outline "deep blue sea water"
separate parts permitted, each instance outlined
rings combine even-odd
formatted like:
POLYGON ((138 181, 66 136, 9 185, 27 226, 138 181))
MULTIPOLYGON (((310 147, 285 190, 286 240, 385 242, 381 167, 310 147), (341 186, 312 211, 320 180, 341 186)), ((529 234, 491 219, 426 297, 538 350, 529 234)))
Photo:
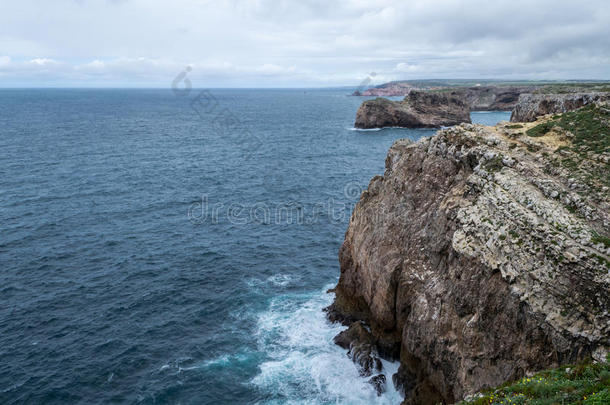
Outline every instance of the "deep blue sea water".
MULTIPOLYGON (((64 404, 141 403, 145 404, 338 403, 395 403, 401 399, 392 387, 379 399, 341 349, 332 344, 332 337, 343 328, 327 323, 321 310, 333 300, 325 291, 337 282, 339 271, 337 255, 354 202, 373 175, 382 173, 386 151, 396 138, 419 138, 434 133, 429 130, 386 129, 378 131, 354 131, 351 125, 362 99, 345 95, 350 91, 342 90, 214 90, 175 95, 171 90, 0 90, 0 404, 64 404)), ((474 121, 490 124, 509 117, 508 112, 473 113, 474 121)), ((385 363, 390 374, 398 365, 385 363)))

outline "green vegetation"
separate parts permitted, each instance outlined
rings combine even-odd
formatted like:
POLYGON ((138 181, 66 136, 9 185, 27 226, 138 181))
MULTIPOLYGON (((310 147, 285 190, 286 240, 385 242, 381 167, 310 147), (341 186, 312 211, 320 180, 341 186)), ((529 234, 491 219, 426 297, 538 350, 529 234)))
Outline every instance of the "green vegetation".
POLYGON ((543 94, 561 94, 579 92, 606 92, 610 91, 610 87, 608 82, 566 82, 562 83, 554 83, 543 86, 535 90, 534 93, 543 94))
POLYGON ((572 404, 593 405, 610 404, 610 363, 604 363, 583 363, 573 366, 565 366, 558 369, 543 371, 531 377, 525 377, 515 382, 505 384, 495 389, 484 392, 481 397, 459 403, 462 404, 484 405, 493 404, 563 405, 572 404))
POLYGON ((540 137, 546 135, 555 125, 556 124, 552 121, 548 121, 531 128, 526 131, 526 134, 531 137, 540 137))
POLYGON ((483 165, 484 169, 489 172, 496 172, 502 169, 503 165, 502 161, 503 157, 504 156, 498 155, 491 159, 486 161, 483 165))
POLYGON ((580 149, 590 150, 596 153, 604 153, 610 151, 610 109, 607 107, 601 107, 591 104, 578 110, 564 114, 556 121, 558 126, 574 134, 573 144, 580 149))
POLYGON ((610 261, 609 261, 603 257, 596 254, 594 256, 597 260, 599 264, 608 268, 610 268, 610 261))
POLYGON ((591 240, 592 243, 597 244, 602 243, 605 247, 606 248, 610 247, 610 238, 608 237, 594 232, 592 237, 591 240))
POLYGON ((534 153, 539 151, 540 150, 540 146, 532 144, 527 144, 526 148, 527 148, 528 151, 534 153))
MULTIPOLYGON (((533 127, 525 132, 529 137, 539 137, 545 135, 554 128, 558 128, 572 134, 571 145, 559 147, 554 152, 561 156, 554 163, 579 175, 580 179, 591 187, 599 190, 601 186, 610 186, 610 171, 607 161, 610 150, 610 106, 590 104, 574 111, 555 116, 550 120, 533 127), (606 154, 605 158, 598 156, 606 154)), ((528 145, 528 150, 533 151, 528 145)))
POLYGON ((519 129, 523 128, 523 125, 521 124, 508 124, 510 125, 506 125, 505 128, 510 129, 519 129))
POLYGON ((603 163, 594 155, 610 154, 610 109, 606 106, 597 106, 592 104, 575 111, 563 114, 559 119, 555 121, 558 126, 572 133, 574 136, 570 150, 577 159, 567 157, 563 159, 562 165, 571 170, 581 172, 584 181, 590 185, 601 184, 610 187, 610 171, 607 162, 603 163), (596 162, 583 167, 582 162, 586 159, 596 162))

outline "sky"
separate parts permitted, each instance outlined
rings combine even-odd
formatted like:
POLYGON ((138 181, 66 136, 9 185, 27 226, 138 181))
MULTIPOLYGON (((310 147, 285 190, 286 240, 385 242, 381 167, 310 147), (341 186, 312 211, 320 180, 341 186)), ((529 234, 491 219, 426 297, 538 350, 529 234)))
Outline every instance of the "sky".
POLYGON ((539 0, 484 1, 426 0, 294 0, 0 0, 0 87, 170 87, 173 80, 188 67, 187 76, 193 87, 308 87, 357 86, 371 76, 375 85, 392 80, 437 78, 492 79, 610 79, 610 3, 606 0, 553 1, 539 0))

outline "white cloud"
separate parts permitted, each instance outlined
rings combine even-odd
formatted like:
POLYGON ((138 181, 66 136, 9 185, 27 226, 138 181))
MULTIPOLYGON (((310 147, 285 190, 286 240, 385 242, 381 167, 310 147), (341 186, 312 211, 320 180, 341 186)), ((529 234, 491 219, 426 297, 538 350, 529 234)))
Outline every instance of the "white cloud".
POLYGON ((0 20, 0 80, 0 86, 24 85, 127 86, 166 86, 187 65, 192 66, 191 80, 195 86, 226 86, 357 85, 371 71, 379 72, 376 83, 383 78, 404 79, 431 77, 566 78, 610 78, 610 9, 604 0, 574 2, 562 0, 525 1, 389 0, 370 1, 282 0, 176 0, 169 2, 158 0, 59 0, 52 2, 22 0, 4 4, 0 20))

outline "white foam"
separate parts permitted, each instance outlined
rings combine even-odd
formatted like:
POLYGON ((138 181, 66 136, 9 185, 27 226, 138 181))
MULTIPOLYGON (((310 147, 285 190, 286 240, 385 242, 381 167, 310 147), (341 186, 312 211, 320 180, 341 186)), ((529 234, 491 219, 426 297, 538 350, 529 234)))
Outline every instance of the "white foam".
POLYGON ((247 285, 252 288, 257 289, 263 288, 269 285, 279 287, 284 287, 289 285, 298 279, 291 275, 287 274, 276 274, 268 277, 266 280, 262 280, 259 278, 252 278, 246 281, 247 285))
POLYGON ((345 350, 335 345, 332 340, 335 335, 345 328, 338 324, 329 324, 322 309, 332 302, 333 295, 324 293, 328 286, 321 292, 309 295, 286 295, 277 297, 272 301, 268 310, 259 316, 258 323, 257 339, 259 350, 267 355, 267 359, 259 365, 260 372, 251 382, 274 399, 265 403, 306 403, 313 404, 330 403, 353 404, 399 404, 402 400, 400 394, 394 389, 391 375, 397 371, 399 364, 383 361, 387 384, 387 391, 381 397, 377 395, 372 385, 367 382, 369 377, 364 378, 359 375, 357 367, 347 356, 345 350))
POLYGON ((231 355, 225 354, 213 359, 207 361, 203 363, 200 367, 224 366, 226 366, 230 364, 234 364, 242 362, 246 362, 250 359, 248 355, 244 354, 237 354, 231 355))
POLYGON ((380 131, 388 129, 395 129, 413 131, 432 131, 445 128, 449 128, 450 127, 432 128, 423 127, 413 128, 397 126, 385 126, 387 127, 365 128, 358 128, 354 127, 346 128, 347 130, 352 131, 360 131, 364 132, 369 131, 380 131))
POLYGON ((347 130, 352 131, 360 131, 364 132, 371 131, 379 131, 383 129, 384 128, 370 128, 366 129, 362 128, 350 127, 351 128, 346 128, 347 130))
POLYGON ((274 285, 279 286, 286 286, 292 282, 293 280, 291 276, 287 274, 277 274, 267 278, 267 281, 274 285))

